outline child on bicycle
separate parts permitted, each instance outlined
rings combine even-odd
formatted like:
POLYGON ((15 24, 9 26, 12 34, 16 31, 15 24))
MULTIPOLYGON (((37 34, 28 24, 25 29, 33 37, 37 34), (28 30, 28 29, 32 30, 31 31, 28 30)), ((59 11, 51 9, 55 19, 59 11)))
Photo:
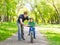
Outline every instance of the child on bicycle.
POLYGON ((35 23, 33 18, 30 18, 29 21, 28 25, 30 26, 29 29, 29 34, 27 35, 30 35, 30 31, 33 31, 34 37, 34 39, 36 39, 35 34, 35 23))

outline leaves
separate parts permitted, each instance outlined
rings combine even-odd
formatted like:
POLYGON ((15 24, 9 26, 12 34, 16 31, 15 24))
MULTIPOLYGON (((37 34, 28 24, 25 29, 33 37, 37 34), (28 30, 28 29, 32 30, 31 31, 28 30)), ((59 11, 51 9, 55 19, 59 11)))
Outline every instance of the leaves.
MULTIPOLYGON (((41 24, 43 22, 43 23, 50 23, 51 22, 51 23, 56 23, 60 21, 59 19, 60 19, 60 2, 59 2, 60 0, 24 0, 22 1, 22 0, 0 0, 0 15, 15 16, 16 15, 16 12, 17 12, 17 15, 20 14, 20 12, 23 12, 19 10, 22 8, 26 9, 26 7, 24 7, 25 6, 25 4, 30 4, 31 7, 31 12, 33 14, 34 17, 33 18, 35 17, 35 20, 38 22, 39 20, 41 20, 41 24), (33 12, 35 12, 33 13, 33 12), (17 10, 17 11, 16 11, 17 10), (16 11, 16 12, 15 11, 16 11), (37 20, 38 20, 38 21, 37 20)), ((24 10, 23 10, 24 11, 24 10)))

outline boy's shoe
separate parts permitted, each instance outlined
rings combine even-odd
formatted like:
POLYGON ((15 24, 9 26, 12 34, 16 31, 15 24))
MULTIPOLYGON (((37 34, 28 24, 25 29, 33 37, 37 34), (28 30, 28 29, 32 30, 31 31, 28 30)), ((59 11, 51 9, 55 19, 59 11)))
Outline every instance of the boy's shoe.
POLYGON ((24 40, 25 40, 25 38, 21 38, 24 40))
POLYGON ((27 35, 30 36, 30 34, 27 35))

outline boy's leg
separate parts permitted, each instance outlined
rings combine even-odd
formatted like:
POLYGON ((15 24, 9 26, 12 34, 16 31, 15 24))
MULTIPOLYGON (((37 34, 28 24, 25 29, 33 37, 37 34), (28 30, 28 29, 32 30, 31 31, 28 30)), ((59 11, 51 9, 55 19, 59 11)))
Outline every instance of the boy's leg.
POLYGON ((34 33, 34 40, 36 38, 35 31, 35 27, 33 31, 34 33))
POLYGON ((17 22, 18 28, 18 40, 21 40, 21 25, 18 23, 17 22))

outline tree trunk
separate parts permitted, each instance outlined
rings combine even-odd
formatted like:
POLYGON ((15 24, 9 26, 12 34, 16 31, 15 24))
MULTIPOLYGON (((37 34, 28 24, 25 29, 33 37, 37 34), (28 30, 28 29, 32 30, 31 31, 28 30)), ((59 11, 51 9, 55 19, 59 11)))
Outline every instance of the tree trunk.
POLYGON ((35 16, 35 20, 37 23, 38 25, 38 21, 37 14, 34 10, 35 16))
POLYGON ((1 21, 1 15, 0 17, 0 23, 1 21))
POLYGON ((1 18, 1 22, 4 22, 4 15, 2 15, 1 18))
POLYGON ((55 9, 56 13, 58 17, 58 23, 60 23, 60 16, 58 10, 55 5, 54 2, 55 1, 52 1, 53 5, 53 6, 55 9))
POLYGON ((40 15, 41 19, 42 17, 42 22, 45 23, 45 21, 43 17, 41 12, 40 12, 38 8, 38 11, 40 15))

